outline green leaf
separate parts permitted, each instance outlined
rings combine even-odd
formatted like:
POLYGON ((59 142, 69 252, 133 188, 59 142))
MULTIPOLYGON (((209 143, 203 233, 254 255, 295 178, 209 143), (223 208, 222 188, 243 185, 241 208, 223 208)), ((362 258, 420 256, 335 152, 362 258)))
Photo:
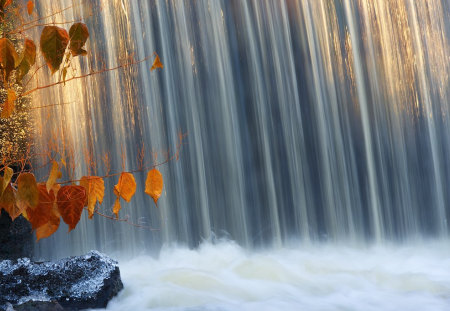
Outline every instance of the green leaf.
POLYGON ((83 23, 78 22, 80 23, 74 23, 71 27, 69 31, 70 40, 70 44, 69 48, 71 52, 74 57, 80 55, 84 56, 88 53, 83 48, 86 42, 89 37, 89 32, 87 26, 83 23))
POLYGON ((40 44, 41 50, 48 65, 53 74, 58 71, 64 57, 65 51, 69 42, 69 36, 66 30, 62 28, 55 26, 47 26, 43 29, 40 40, 40 44))

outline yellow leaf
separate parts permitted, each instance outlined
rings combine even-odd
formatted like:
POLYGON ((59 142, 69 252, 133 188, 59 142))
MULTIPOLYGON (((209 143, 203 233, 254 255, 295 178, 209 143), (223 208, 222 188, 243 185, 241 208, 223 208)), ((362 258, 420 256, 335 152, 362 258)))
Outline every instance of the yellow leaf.
POLYGON ((164 67, 161 61, 159 56, 155 52, 156 57, 152 66, 150 70, 152 71, 158 69, 158 68, 163 69, 164 67))
POLYGON ((67 67, 64 67, 62 71, 62 77, 64 85, 65 86, 66 79, 67 73, 67 67))
POLYGON ((136 184, 134 176, 130 173, 122 173, 119 179, 118 184, 114 186, 114 192, 116 196, 121 197, 128 202, 130 202, 136 191, 136 184))
POLYGON ((83 186, 86 190, 86 201, 84 205, 88 207, 89 217, 91 220, 94 214, 95 206, 97 201, 102 204, 104 196, 104 192, 105 188, 104 185, 104 181, 102 178, 93 176, 83 176, 80 181, 80 186, 83 186))
POLYGON ((1 114, 1 118, 5 119, 9 118, 12 114, 15 108, 15 102, 17 98, 15 91, 11 89, 8 89, 7 94, 7 98, 3 106, 1 114))
POLYGON ((34 209, 38 205, 39 199, 39 193, 35 177, 32 173, 23 173, 19 175, 17 181, 18 189, 17 198, 18 204, 24 204, 28 207, 34 209))
POLYGON ((59 177, 61 173, 59 170, 59 166, 57 162, 55 160, 52 165, 52 168, 50 172, 49 177, 47 181, 46 186, 47 192, 50 192, 53 187, 54 186, 56 181, 59 177))
POLYGON ((145 193, 152 197, 157 206, 157 202, 160 197, 162 193, 163 187, 163 177, 161 173, 156 169, 151 169, 153 170, 149 171, 147 177, 145 187, 145 193))
POLYGON ((2 179, 2 183, 0 183, 1 188, 0 189, 0 198, 6 188, 10 183, 12 177, 14 173, 12 168, 6 167, 4 171, 4 174, 2 179))
POLYGON ((29 0, 27 4, 27 11, 29 15, 31 15, 34 9, 34 2, 31 0, 29 0))
POLYGON ((9 214, 13 221, 22 213, 23 209, 19 208, 16 204, 15 192, 11 185, 9 184, 4 191, 1 197, 0 198, 0 210, 3 209, 9 214))
POLYGON ((120 199, 121 198, 117 197, 115 203, 113 207, 113 212, 116 216, 118 219, 119 215, 119 212, 121 208, 120 199))

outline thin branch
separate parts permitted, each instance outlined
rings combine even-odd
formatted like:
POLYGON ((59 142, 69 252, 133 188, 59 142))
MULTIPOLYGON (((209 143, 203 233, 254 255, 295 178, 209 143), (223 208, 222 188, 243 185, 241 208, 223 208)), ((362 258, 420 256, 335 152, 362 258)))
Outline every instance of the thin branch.
POLYGON ((66 81, 60 81, 43 86, 39 86, 24 93, 19 95, 19 97, 23 97, 31 94, 37 91, 55 86, 70 82, 76 80, 86 78, 91 76, 108 72, 140 64, 141 63, 145 62, 150 59, 151 56, 147 56, 147 57, 141 60, 120 65, 112 68, 104 69, 98 71, 94 71, 84 75, 78 76, 73 77, 65 80, 66 81))

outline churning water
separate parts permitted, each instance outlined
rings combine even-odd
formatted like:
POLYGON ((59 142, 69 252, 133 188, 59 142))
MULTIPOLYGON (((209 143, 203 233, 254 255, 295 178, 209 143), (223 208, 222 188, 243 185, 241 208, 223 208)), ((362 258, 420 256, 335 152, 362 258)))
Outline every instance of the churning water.
POLYGON ((450 248, 447 242, 398 247, 394 246, 349 248, 344 246, 330 245, 299 246, 267 251, 249 252, 230 242, 216 245, 204 244, 197 251, 179 247, 163 249, 159 258, 139 257, 121 264, 125 289, 108 306, 107 310, 175 310, 192 311, 196 310, 232 311, 236 310, 335 311, 390 311, 406 310, 413 311, 448 311, 450 303, 450 248))
MULTIPOLYGON (((57 22, 84 17, 91 32, 88 57, 76 62, 77 73, 113 67, 130 58, 142 59, 156 51, 165 65, 163 71, 149 73, 150 62, 66 84, 65 88, 43 90, 34 99, 44 103, 50 98, 67 104, 36 113, 44 125, 37 145, 43 144, 56 134, 64 134, 78 161, 76 173, 80 177, 88 173, 83 151, 90 150, 93 161, 100 164, 107 153, 113 170, 137 168, 138 146, 145 144, 147 150, 162 151, 175 147, 180 130, 188 135, 179 161, 173 161, 162 167, 166 189, 157 209, 143 191, 144 174, 137 174, 138 193, 120 214, 157 229, 151 232, 97 217, 93 222, 84 218, 75 231, 66 235, 66 228, 36 246, 37 256, 51 258, 81 253, 94 248, 116 255, 157 254, 162 245, 174 243, 196 247, 215 236, 228 238, 238 244, 203 245, 195 251, 182 248, 164 249, 157 260, 144 256, 122 265, 126 289, 109 307, 116 310, 150 308, 196 310, 266 309, 351 310, 442 310, 449 305, 449 274, 450 164, 450 4, 448 0, 121 0, 77 2, 40 0, 37 8, 44 15, 75 4, 73 8, 50 18, 57 22), (407 247, 419 239, 440 239, 443 245, 407 247), (283 249, 290 240, 301 241, 301 247, 283 249), (350 249, 343 245, 374 245, 379 246, 350 249)), ((114 204, 111 193, 104 202, 106 210, 114 204)), ((39 83, 47 83, 56 78, 42 75, 39 83)), ((104 175, 106 169, 98 164, 97 175, 104 175)), ((111 179, 105 183, 110 190, 117 181, 111 179)), ((153 161, 152 154, 147 153, 146 161, 153 161)))

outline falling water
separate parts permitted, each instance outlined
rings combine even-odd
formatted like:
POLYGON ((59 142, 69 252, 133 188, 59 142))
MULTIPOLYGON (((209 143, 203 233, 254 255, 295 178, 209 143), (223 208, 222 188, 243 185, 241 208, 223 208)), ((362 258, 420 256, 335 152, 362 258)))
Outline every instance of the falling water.
MULTIPOLYGON (((88 58, 76 60, 74 68, 78 74, 114 67, 130 59, 141 60, 157 51, 165 67, 159 72, 150 72, 151 61, 68 83, 63 87, 43 90, 33 97, 36 103, 63 103, 55 108, 38 110, 37 119, 42 126, 42 135, 35 144, 43 146, 57 134, 65 137, 77 162, 76 177, 90 173, 85 156, 90 154, 97 166, 97 175, 107 174, 103 159, 108 154, 113 172, 138 169, 139 148, 145 144, 147 162, 152 163, 156 151, 160 160, 164 160, 164 152, 177 146, 180 132, 188 134, 179 158, 160 167, 165 179, 164 193, 157 209, 143 191, 145 174, 137 173, 138 191, 130 204, 124 205, 121 216, 154 229, 143 229, 97 217, 93 221, 84 217, 74 232, 67 234, 67 228, 61 228, 57 235, 37 244, 37 253, 44 257, 56 257, 83 252, 93 248, 112 253, 132 254, 159 249, 162 244, 175 242, 195 246, 204 241, 223 236, 249 248, 265 245, 280 246, 293 239, 307 244, 324 240, 329 242, 402 241, 428 237, 448 238, 450 213, 450 3, 446 0, 415 1, 411 0, 130 0, 90 1, 82 5, 70 0, 59 1, 39 0, 37 6, 43 16, 67 7, 73 7, 51 17, 49 21, 71 21, 83 17, 91 32, 88 58)), ((60 78, 41 74, 38 82, 43 85, 60 78)), ((103 204, 107 211, 114 203, 110 191, 103 204)), ((118 178, 105 181, 110 190, 118 178)))

